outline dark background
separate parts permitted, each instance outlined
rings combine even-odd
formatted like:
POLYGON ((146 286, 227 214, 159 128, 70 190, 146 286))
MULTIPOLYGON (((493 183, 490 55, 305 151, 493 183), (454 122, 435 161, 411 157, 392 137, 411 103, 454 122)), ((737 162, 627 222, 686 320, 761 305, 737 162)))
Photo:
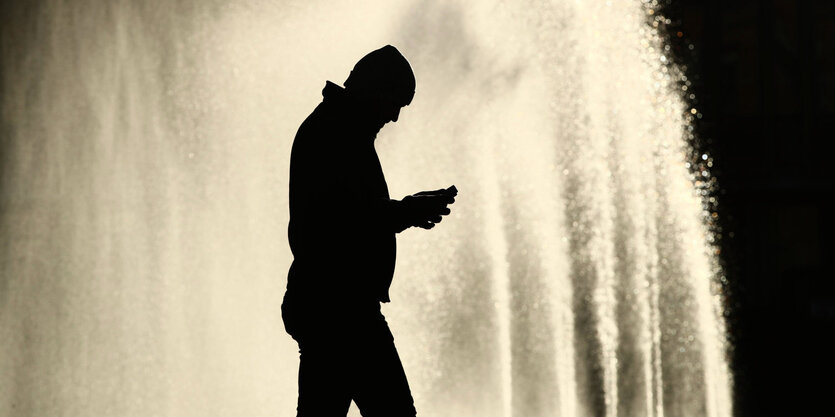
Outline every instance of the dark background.
POLYGON ((833 255, 833 228, 832 207, 833 186, 831 133, 835 126, 835 1, 769 0, 756 1, 674 0, 661 7, 662 25, 679 63, 685 65, 695 106, 703 116, 695 120, 697 149, 713 156, 712 174, 718 178, 718 204, 721 257, 727 278, 729 328, 734 348, 730 355, 734 377, 735 416, 835 416, 835 288, 829 262, 833 255))

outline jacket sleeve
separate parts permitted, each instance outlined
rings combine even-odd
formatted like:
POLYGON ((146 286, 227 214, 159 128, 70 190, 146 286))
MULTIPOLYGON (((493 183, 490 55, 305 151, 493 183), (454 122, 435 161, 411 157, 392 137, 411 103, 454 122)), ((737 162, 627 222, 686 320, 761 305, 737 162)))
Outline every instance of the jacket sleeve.
POLYGON ((377 213, 372 214, 380 219, 386 229, 395 233, 399 233, 413 225, 411 220, 407 214, 406 208, 404 204, 401 200, 389 199, 379 199, 372 203, 374 207, 371 209, 377 213))
POLYGON ((387 187, 378 158, 373 150, 365 153, 343 148, 339 151, 331 154, 329 165, 335 169, 334 174, 329 176, 331 182, 328 187, 329 191, 328 199, 337 202, 339 215, 345 221, 353 223, 362 228, 383 231, 390 233, 399 233, 412 225, 405 205, 402 201, 388 197, 387 187))
POLYGON ((353 182, 351 173, 344 174, 334 178, 334 183, 328 187, 330 191, 327 198, 331 203, 333 215, 340 218, 340 222, 355 224, 359 228, 374 229, 394 233, 398 233, 412 226, 404 203, 400 200, 370 195, 359 187, 353 182))

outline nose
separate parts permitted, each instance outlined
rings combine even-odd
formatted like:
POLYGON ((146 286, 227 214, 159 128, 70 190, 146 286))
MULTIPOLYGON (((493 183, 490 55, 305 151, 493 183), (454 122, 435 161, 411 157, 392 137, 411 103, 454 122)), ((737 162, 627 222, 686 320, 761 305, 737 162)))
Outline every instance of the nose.
POLYGON ((391 119, 392 122, 397 122, 399 118, 400 108, 398 107, 393 111, 391 119))

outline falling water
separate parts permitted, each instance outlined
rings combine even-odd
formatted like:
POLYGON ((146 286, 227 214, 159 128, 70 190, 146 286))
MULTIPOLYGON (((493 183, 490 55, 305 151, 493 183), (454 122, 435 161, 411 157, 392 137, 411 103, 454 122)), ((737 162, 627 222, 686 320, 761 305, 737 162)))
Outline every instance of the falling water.
POLYGON ((357 58, 389 42, 411 59, 418 79, 418 94, 399 122, 383 129, 377 144, 393 196, 455 184, 461 192, 450 217, 430 232, 410 230, 401 235, 392 304, 385 306, 422 416, 730 416, 730 381, 711 235, 703 220, 703 196, 687 165, 685 102, 672 90, 680 74, 666 60, 646 1, 328 1, 44 1, 4 7, 0 29, 2 112, 0 155, 0 416, 294 416, 297 348, 283 331, 278 310, 290 258, 286 241, 288 156, 295 128, 318 101, 325 79, 342 82, 357 58))

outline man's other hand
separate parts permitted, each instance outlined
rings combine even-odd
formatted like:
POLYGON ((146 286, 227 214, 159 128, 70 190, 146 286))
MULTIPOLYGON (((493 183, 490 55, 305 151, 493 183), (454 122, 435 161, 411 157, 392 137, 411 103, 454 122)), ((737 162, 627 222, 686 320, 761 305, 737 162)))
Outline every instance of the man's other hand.
POLYGON ((442 220, 442 216, 448 215, 451 212, 447 205, 454 203, 457 190, 454 185, 448 188, 430 191, 423 191, 406 197, 402 200, 408 220, 410 225, 426 229, 430 229, 442 220))

